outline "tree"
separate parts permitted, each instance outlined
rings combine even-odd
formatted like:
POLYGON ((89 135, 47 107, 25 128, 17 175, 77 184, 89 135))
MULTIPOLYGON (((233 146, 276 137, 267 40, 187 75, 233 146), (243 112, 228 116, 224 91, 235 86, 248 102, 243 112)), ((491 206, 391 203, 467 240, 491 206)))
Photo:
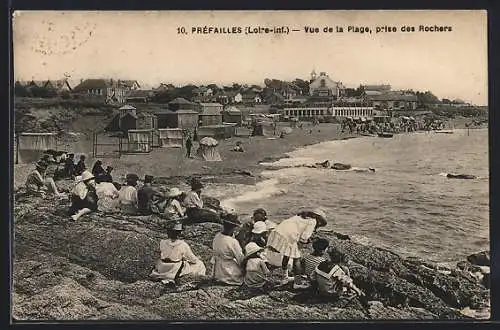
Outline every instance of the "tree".
POLYGON ((14 88, 14 93, 16 97, 26 97, 30 96, 29 90, 23 85, 19 82, 16 82, 14 88))

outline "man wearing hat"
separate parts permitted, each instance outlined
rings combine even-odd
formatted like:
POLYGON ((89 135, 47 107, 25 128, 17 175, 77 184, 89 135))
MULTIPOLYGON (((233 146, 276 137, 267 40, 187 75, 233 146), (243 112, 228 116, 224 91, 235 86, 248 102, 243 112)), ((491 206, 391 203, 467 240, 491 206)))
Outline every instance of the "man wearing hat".
POLYGON ((215 235, 212 246, 214 255, 212 260, 214 265, 213 270, 213 276, 216 280, 229 285, 239 285, 243 284, 244 272, 241 266, 244 258, 243 251, 237 240, 233 236, 235 231, 241 224, 236 214, 228 214, 223 217, 223 230, 215 235))
POLYGON ((201 192, 204 187, 204 185, 198 180, 194 178, 191 182, 191 189, 186 195, 184 202, 186 209, 187 221, 190 223, 196 223, 209 222, 220 223, 221 221, 220 217, 217 211, 204 207, 203 201, 201 198, 201 192))
POLYGON ((138 199, 136 185, 137 187, 138 176, 135 174, 126 174, 126 185, 121 188, 119 192, 119 205, 120 209, 124 214, 133 215, 137 213, 137 205, 138 199))
POLYGON ((95 188, 96 184, 95 182, 95 178, 90 171, 84 171, 82 174, 80 179, 75 186, 72 191, 71 196, 71 202, 70 213, 72 214, 71 218, 74 220, 78 220, 82 216, 91 212, 97 210, 98 206, 97 204, 98 200, 97 194, 95 188))
POLYGON ((25 186, 28 192, 41 194, 43 196, 47 190, 48 190, 58 197, 64 197, 65 195, 59 192, 57 187, 53 179, 48 177, 46 179, 45 174, 48 164, 40 160, 35 165, 35 169, 28 176, 26 180, 25 186))
POLYGON ((152 213, 151 207, 153 203, 153 197, 160 194, 152 187, 153 176, 149 175, 145 175, 144 181, 144 185, 137 191, 137 200, 138 210, 140 214, 144 215, 148 215, 152 213))

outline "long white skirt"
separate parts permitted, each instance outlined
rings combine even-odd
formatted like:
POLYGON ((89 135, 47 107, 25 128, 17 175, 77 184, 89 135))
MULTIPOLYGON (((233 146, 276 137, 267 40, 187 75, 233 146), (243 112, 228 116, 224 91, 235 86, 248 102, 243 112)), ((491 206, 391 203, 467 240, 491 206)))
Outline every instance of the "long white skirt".
POLYGON ((300 258, 301 256, 300 250, 299 250, 297 242, 289 241, 275 230, 270 233, 268 240, 267 246, 269 246, 280 252, 283 256, 287 256, 290 258, 300 258))
POLYGON ((182 262, 169 263, 165 263, 160 260, 157 264, 156 269, 151 272, 151 277, 164 280, 169 280, 173 281, 181 266, 183 262, 184 265, 178 277, 189 275, 197 277, 205 276, 206 272, 206 268, 202 261, 198 260, 196 263, 192 264, 186 261, 182 262))

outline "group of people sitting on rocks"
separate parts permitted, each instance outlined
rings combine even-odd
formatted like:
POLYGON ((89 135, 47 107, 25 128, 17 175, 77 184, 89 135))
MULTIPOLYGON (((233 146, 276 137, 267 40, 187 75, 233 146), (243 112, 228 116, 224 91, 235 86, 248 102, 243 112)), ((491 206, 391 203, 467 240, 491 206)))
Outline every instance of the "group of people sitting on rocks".
MULTIPOLYGON (((221 283, 265 290, 275 286, 293 282, 296 289, 313 286, 318 291, 332 296, 347 293, 362 296, 362 292, 354 286, 345 265, 345 257, 340 251, 332 250, 327 253, 329 241, 322 239, 314 240, 312 253, 303 257, 299 248, 299 243, 309 243, 314 232, 327 224, 325 212, 320 209, 303 211, 277 224, 267 219, 267 212, 262 209, 255 210, 250 221, 242 224, 237 214, 219 207, 205 207, 200 191, 205 187, 197 178, 190 181, 191 190, 186 193, 174 186, 166 193, 161 193, 152 186, 153 176, 145 175, 141 188, 138 188, 139 177, 135 174, 127 174, 124 186, 113 181, 109 171, 103 170, 101 161, 96 161, 91 173, 84 165, 85 158, 81 157, 79 163, 73 169, 75 184, 70 193, 70 209, 71 219, 76 221, 81 217, 91 212, 118 213, 129 215, 149 215, 156 214, 166 228, 168 238, 160 242, 160 258, 151 276, 167 284, 176 283, 179 278, 188 275, 206 277, 206 268, 202 261, 193 253, 189 245, 180 238, 185 226, 193 223, 206 222, 220 223, 223 229, 213 237, 212 278, 221 283), (277 280, 271 276, 273 268, 281 269, 281 278, 277 280), (85 170, 78 176, 77 168, 85 170), (289 276, 291 270, 295 276, 289 276)), ((34 171, 27 177, 26 188, 37 191, 50 189, 58 196, 65 196, 58 189, 52 178, 43 178, 47 166, 43 159, 36 163, 34 171)))
POLYGON ((310 242, 314 232, 327 224, 325 212, 320 209, 303 211, 277 224, 268 220, 266 210, 258 209, 253 212, 251 220, 242 224, 237 214, 229 212, 222 216, 222 230, 215 235, 212 243, 213 255, 211 259, 213 273, 207 277, 205 264, 192 252, 190 246, 180 238, 183 228, 182 222, 177 222, 167 229, 168 238, 160 242, 160 259, 151 274, 152 278, 161 281, 165 284, 175 285, 182 276, 187 276, 204 278, 209 277, 222 284, 236 286, 244 286, 248 288, 266 291, 274 287, 293 282, 293 289, 304 289, 311 288, 323 296, 338 298, 344 296, 365 298, 363 292, 353 284, 346 261, 345 254, 336 249, 329 249, 329 241, 321 238, 313 240, 313 252, 302 257, 298 244, 310 242), (272 277, 272 269, 281 269, 281 277, 277 279, 272 277), (295 276, 289 276, 291 270, 295 276))

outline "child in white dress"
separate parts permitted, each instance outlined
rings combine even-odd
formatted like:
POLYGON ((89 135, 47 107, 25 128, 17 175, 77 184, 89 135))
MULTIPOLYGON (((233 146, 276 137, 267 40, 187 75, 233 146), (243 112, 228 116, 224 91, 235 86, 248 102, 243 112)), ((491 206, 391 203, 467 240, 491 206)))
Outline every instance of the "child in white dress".
POLYGON ((300 268, 300 260, 301 254, 298 246, 298 242, 307 243, 315 230, 318 228, 326 225, 326 214, 323 210, 317 209, 313 211, 306 211, 302 212, 297 215, 282 221, 270 234, 267 244, 267 248, 272 251, 280 253, 283 257, 281 266, 283 273, 283 283, 287 283, 295 278, 288 276, 288 266, 290 259, 293 259, 293 267, 296 274, 300 268))

